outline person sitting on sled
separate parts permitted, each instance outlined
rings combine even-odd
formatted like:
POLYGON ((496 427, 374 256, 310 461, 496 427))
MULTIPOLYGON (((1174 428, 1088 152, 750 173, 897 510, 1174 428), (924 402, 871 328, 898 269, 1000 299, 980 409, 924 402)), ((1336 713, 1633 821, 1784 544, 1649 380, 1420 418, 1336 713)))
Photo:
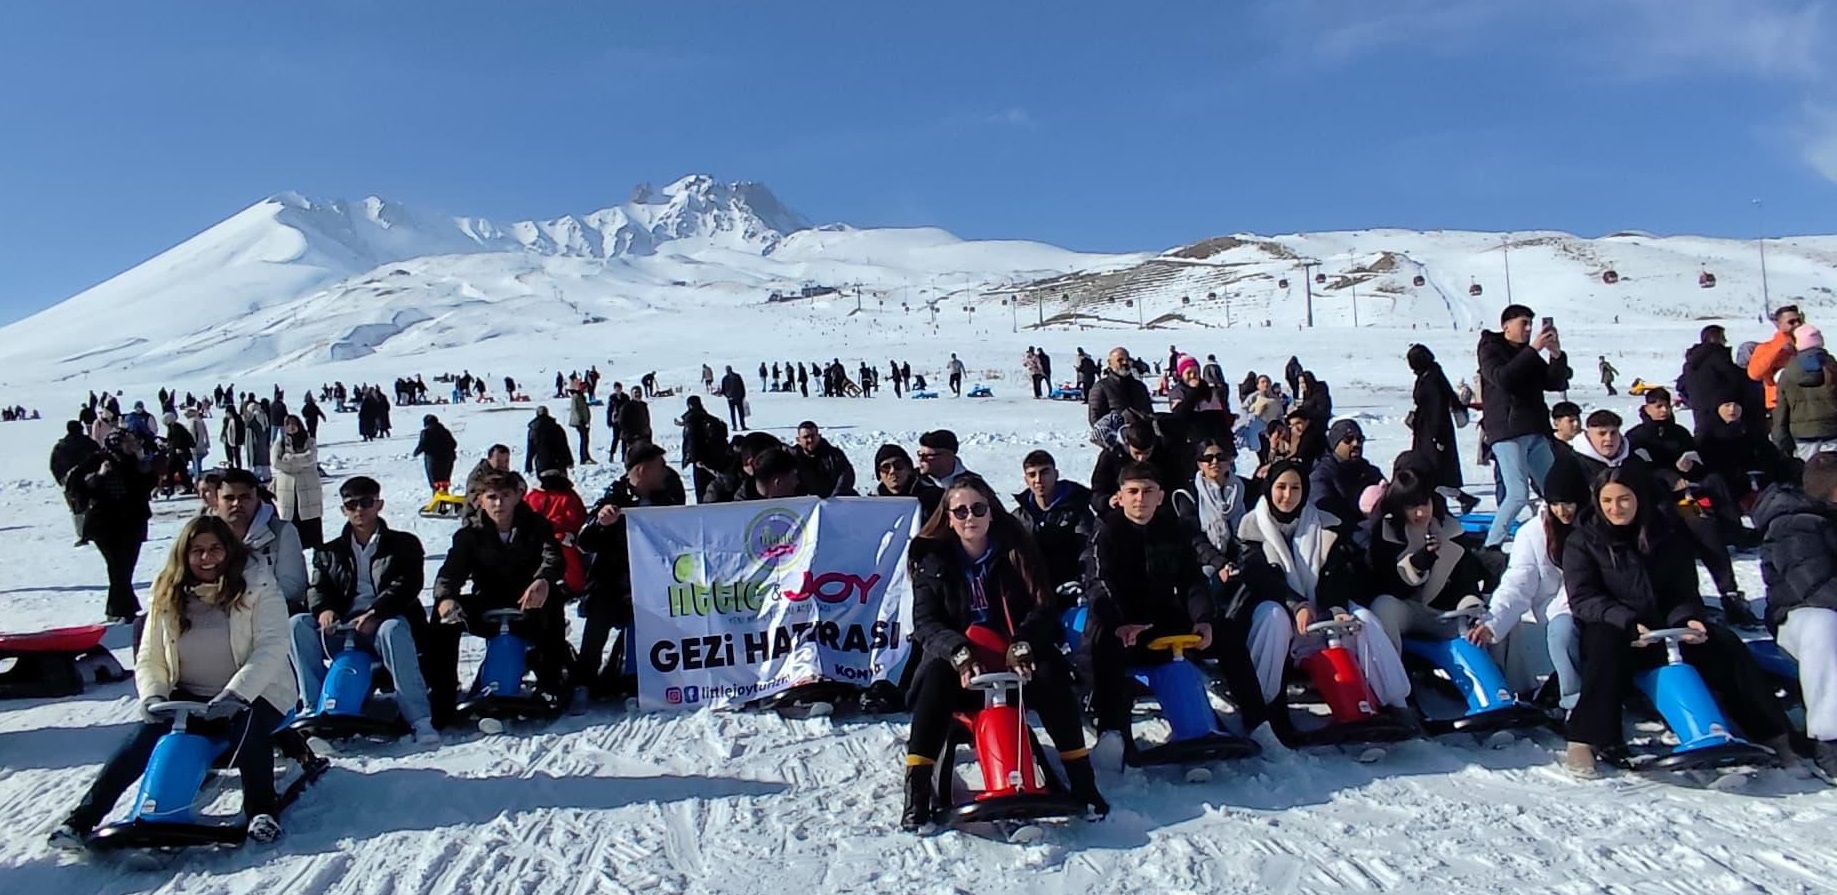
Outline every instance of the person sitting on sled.
POLYGON ((563 588, 564 560, 549 522, 523 502, 524 482, 518 473, 494 471, 481 479, 478 492, 467 495, 479 512, 455 531, 449 551, 436 576, 433 591, 437 629, 432 638, 438 657, 428 662, 430 692, 439 713, 456 694, 459 639, 464 630, 488 639, 496 630, 483 619, 489 609, 520 608, 526 615, 509 627, 532 646, 530 666, 535 670, 538 689, 562 707, 569 698, 563 588))
POLYGON ((1837 453, 1822 452, 1805 463, 1802 490, 1781 483, 1765 490, 1756 504, 1753 515, 1764 536, 1760 549, 1761 571, 1766 587, 1766 619, 1780 646, 1797 660, 1805 707, 1806 732, 1813 742, 1813 758, 1825 777, 1837 780, 1837 453))
POLYGON ((913 642, 921 649, 910 697, 912 717, 907 746, 903 829, 915 831, 932 822, 935 769, 947 746, 954 713, 966 706, 970 681, 985 671, 1010 670, 1026 678, 1025 704, 1036 713, 1058 751, 1073 795, 1102 816, 1110 808, 1098 791, 1068 664, 1058 649, 1060 626, 1043 557, 1017 520, 1002 511, 1000 498, 982 478, 965 474, 952 481, 939 508, 926 522, 912 548, 913 642), (967 633, 973 625, 988 629, 1010 645, 1001 653, 973 643, 967 633))
POLYGON ((315 552, 307 612, 291 618, 293 664, 302 697, 310 707, 323 688, 327 663, 334 651, 324 631, 341 621, 357 625, 360 646, 378 655, 394 683, 396 704, 419 745, 437 745, 440 741, 434 727, 426 685, 419 664, 417 643, 429 640, 427 614, 420 600, 424 577, 424 547, 414 534, 390 529, 380 517, 384 506, 379 482, 366 476, 356 476, 341 483, 339 494, 347 524, 338 537, 315 552))
POLYGON ((155 580, 144 635, 134 663, 136 688, 143 720, 105 764, 76 807, 49 837, 53 847, 79 850, 116 801, 146 769, 156 744, 171 728, 172 720, 151 715, 151 706, 166 701, 208 702, 203 720, 227 723, 231 739, 239 744, 233 759, 240 775, 248 839, 266 844, 279 836, 271 734, 299 697, 288 661, 287 606, 266 565, 255 560, 226 522, 216 517, 194 517, 183 526, 155 580))

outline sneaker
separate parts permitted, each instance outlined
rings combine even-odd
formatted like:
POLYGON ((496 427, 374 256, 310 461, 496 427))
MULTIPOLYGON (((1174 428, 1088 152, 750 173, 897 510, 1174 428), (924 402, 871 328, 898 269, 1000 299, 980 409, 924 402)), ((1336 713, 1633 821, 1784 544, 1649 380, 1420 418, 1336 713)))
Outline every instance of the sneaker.
POLYGON ((430 720, 424 719, 413 724, 412 732, 415 744, 421 746, 437 746, 442 744, 442 738, 433 726, 430 720))
POLYGON ((273 843, 281 834, 281 828, 274 816, 269 814, 259 814, 250 819, 247 829, 247 838, 251 841, 262 844, 273 843))
POLYGON ((1837 782, 1837 741, 1823 740, 1813 741, 1813 759, 1816 769, 1830 782, 1837 782))
POLYGON ((1094 767, 1107 773, 1120 774, 1123 770, 1127 748, 1121 731, 1102 731, 1090 753, 1091 762, 1094 767))
POLYGON ((1563 768, 1573 777, 1579 780, 1595 780, 1600 778, 1601 774, 1593 747, 1584 743, 1569 742, 1563 757, 1563 768))
POLYGON ((70 852, 85 851, 88 847, 88 837, 84 832, 79 830, 69 823, 65 823, 56 828, 48 837, 48 845, 56 850, 70 852))
POLYGON ((1813 776, 1813 772, 1799 756, 1794 747, 1789 733, 1767 741, 1763 744, 1774 752, 1781 762, 1781 767, 1789 777, 1796 779, 1808 779, 1813 776))

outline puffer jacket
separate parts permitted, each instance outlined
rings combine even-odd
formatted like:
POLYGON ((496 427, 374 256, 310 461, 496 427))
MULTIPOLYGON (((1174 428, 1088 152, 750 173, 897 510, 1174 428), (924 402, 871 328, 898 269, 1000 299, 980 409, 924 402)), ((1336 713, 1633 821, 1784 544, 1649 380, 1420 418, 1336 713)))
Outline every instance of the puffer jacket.
POLYGON ((1766 591, 1766 623, 1776 631, 1793 609, 1811 607, 1837 610, 1837 504, 1816 500, 1794 486, 1782 484, 1764 490, 1751 512, 1757 528, 1764 533, 1760 551, 1761 572, 1766 591))
POLYGON ((469 618, 479 620, 488 609, 515 608, 526 589, 537 579, 547 580, 558 591, 563 585, 564 562, 550 522, 528 506, 520 503, 515 511, 510 541, 504 542, 488 514, 477 513, 454 533, 451 546, 436 576, 433 591, 434 606, 447 599, 456 600, 469 618))
POLYGON ((1562 561, 1563 576, 1573 616, 1582 623, 1608 624, 1631 632, 1637 623, 1654 630, 1682 626, 1688 621, 1705 619, 1706 613, 1698 588, 1693 545, 1678 529, 1661 519, 1655 520, 1646 549, 1616 536, 1609 524, 1598 515, 1584 520, 1566 543, 1562 561))
POLYGON ((1548 434, 1551 430, 1548 408, 1544 396, 1544 392, 1567 390, 1572 374, 1565 354, 1551 362, 1528 344, 1518 345, 1508 341, 1501 332, 1483 331, 1476 351, 1480 376, 1484 385, 1482 396, 1483 410, 1482 429, 1487 440, 1495 443, 1526 435, 1548 434))
POLYGON ((1081 578, 1081 557, 1096 527, 1096 518, 1090 505, 1091 491, 1075 482, 1061 480, 1049 505, 1041 508, 1030 490, 1015 494, 1016 507, 1013 514, 1039 547, 1046 563, 1050 585, 1055 588, 1081 578))
MULTIPOLYGON (((231 652, 238 669, 225 688, 248 703, 261 698, 283 713, 292 709, 300 698, 290 659, 291 638, 288 632, 288 609, 272 577, 262 565, 252 560, 245 572, 246 595, 239 605, 232 605, 229 612, 231 652)), ((169 696, 180 677, 179 620, 166 613, 150 611, 133 667, 138 698, 169 696)))
POLYGON ((1790 363, 1778 373, 1775 435, 1788 434, 1795 440, 1821 440, 1837 438, 1837 378, 1831 364, 1825 363, 1809 373, 1790 363))

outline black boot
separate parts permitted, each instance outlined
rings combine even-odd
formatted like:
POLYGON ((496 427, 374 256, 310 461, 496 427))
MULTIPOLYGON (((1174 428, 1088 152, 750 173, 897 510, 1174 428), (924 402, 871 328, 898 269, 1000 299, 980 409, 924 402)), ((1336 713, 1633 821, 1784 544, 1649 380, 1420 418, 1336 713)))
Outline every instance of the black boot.
POLYGON ((932 803, 935 765, 925 764, 908 766, 905 783, 905 800, 901 818, 901 830, 914 833, 934 821, 932 803))
POLYGON ((1091 810, 1094 815, 1101 818, 1108 814, 1110 807, 1097 788, 1094 769, 1088 755, 1063 761, 1071 795, 1084 802, 1091 810))

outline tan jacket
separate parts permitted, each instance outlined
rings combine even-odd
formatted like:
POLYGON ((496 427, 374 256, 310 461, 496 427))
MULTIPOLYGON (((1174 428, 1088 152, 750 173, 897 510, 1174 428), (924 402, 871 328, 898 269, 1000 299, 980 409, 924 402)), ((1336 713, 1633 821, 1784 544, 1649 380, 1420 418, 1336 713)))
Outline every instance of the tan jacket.
MULTIPOLYGON (((298 690, 291 664, 287 606, 277 584, 265 567, 253 562, 244 570, 249 593, 241 606, 233 607, 229 614, 231 651, 239 669, 226 688, 249 703, 260 697, 284 714, 298 703, 298 690)), ((148 613, 141 647, 135 661, 135 682, 140 699, 169 696, 179 676, 178 642, 180 633, 177 620, 164 613, 148 613)))

